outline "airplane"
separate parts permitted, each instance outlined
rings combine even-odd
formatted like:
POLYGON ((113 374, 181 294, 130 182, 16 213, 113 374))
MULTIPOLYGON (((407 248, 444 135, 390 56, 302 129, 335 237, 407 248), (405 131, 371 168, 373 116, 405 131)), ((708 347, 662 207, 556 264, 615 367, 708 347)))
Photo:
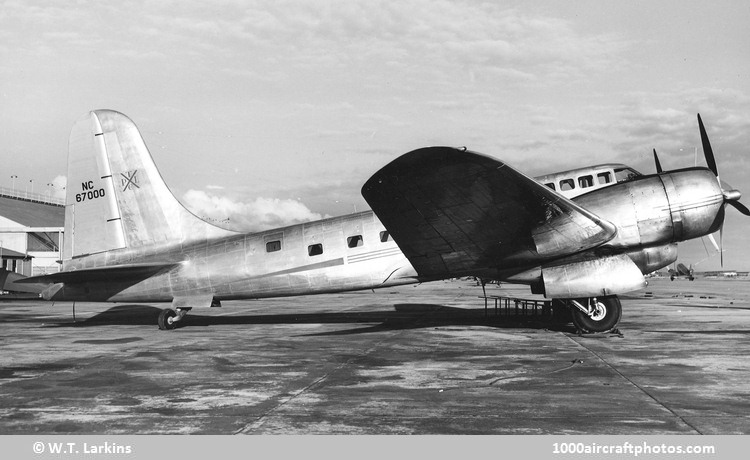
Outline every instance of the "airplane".
POLYGON ((688 269, 684 264, 680 263, 673 269, 668 269, 668 273, 670 274, 670 280, 673 281, 677 278, 681 277, 685 277, 691 281, 695 279, 692 264, 688 269))
POLYGON ((51 301, 171 302, 157 317, 161 330, 175 329, 191 308, 220 306, 223 301, 361 290, 471 276, 481 279, 527 284, 531 290, 570 308, 575 326, 582 332, 610 332, 621 320, 622 309, 618 295, 645 287, 644 275, 676 261, 677 243, 710 234, 722 227, 726 204, 749 216, 737 190, 722 188, 711 147, 699 114, 698 119, 707 167, 695 167, 644 175, 621 165, 602 165, 542 177, 542 183, 491 157, 462 148, 428 147, 405 153, 376 172, 362 187, 362 194, 373 210, 253 233, 241 233, 216 226, 193 215, 172 194, 161 177, 137 127, 127 116, 112 110, 93 110, 74 124, 70 138, 61 272, 11 280, 51 301), (561 182, 574 178, 573 188, 564 191, 561 182))

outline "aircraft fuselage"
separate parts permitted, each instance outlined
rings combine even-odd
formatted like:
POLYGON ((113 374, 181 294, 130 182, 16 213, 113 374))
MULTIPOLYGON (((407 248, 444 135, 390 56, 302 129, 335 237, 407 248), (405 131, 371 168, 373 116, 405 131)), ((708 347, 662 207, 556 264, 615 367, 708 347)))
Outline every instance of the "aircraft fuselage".
MULTIPOLYGON (((125 249, 84 257, 85 265, 71 260, 65 270, 133 263, 171 263, 175 265, 139 280, 129 279, 74 283, 65 283, 64 287, 49 297, 53 300, 110 301, 171 301, 175 298, 207 296, 220 300, 290 296, 376 288, 420 282, 417 273, 372 211, 358 213, 249 234, 240 234, 197 243, 169 247, 149 246, 143 249, 125 249)), ((597 250, 627 254, 644 274, 671 264, 678 257, 675 243, 716 231, 720 222, 716 215, 722 213, 722 194, 715 179, 706 168, 691 168, 686 170, 640 177, 581 195, 572 200, 618 226, 617 236, 597 250)), ((490 278, 512 278, 515 273, 526 272, 536 279, 540 267, 516 266, 499 266, 479 273, 465 273, 490 278)), ((528 276, 515 281, 529 282, 528 276)))
POLYGON ((114 265, 138 263, 175 263, 171 268, 165 269, 142 280, 129 279, 65 284, 63 288, 52 296, 52 300, 122 301, 170 301, 174 298, 210 295, 220 300, 290 296, 375 288, 416 282, 416 272, 382 225, 371 210, 354 214, 255 233, 238 235, 186 246, 156 249, 111 251, 100 255, 90 255, 85 258, 86 264, 77 266, 79 270, 104 265, 114 265))

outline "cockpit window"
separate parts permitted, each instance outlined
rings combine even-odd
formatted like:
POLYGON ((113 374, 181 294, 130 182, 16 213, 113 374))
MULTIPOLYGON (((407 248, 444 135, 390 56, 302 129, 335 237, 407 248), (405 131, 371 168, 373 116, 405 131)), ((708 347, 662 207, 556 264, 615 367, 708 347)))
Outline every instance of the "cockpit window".
POLYGON ((629 181, 641 175, 641 174, 634 170, 630 168, 616 168, 615 171, 615 178, 618 183, 623 182, 629 181))

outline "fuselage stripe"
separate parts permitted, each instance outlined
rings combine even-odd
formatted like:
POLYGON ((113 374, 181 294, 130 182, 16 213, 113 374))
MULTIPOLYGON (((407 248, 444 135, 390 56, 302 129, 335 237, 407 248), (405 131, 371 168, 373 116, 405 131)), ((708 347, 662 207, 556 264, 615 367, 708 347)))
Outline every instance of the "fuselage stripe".
POLYGON ((401 252, 399 248, 388 248, 390 249, 381 250, 358 255, 354 256, 348 257, 348 263, 353 263, 365 261, 380 258, 387 257, 395 255, 399 255, 401 252))
POLYGON ((344 264, 344 258, 339 258, 318 263, 306 265, 301 266, 279 271, 267 273, 263 274, 264 275, 253 276, 244 279, 256 279, 269 277, 282 275, 314 270, 318 269, 327 268, 344 264))

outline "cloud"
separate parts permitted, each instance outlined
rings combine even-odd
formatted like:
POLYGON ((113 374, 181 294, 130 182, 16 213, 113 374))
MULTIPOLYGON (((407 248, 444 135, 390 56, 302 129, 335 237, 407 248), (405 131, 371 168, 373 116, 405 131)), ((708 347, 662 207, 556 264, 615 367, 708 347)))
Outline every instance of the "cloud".
MULTIPOLYGON (((278 74, 272 79, 284 81, 294 76, 294 70, 315 70, 327 72, 337 69, 347 73, 360 67, 362 74, 382 74, 365 69, 388 67, 395 70, 391 78, 419 85, 431 79, 436 85, 450 77, 446 73, 470 71, 473 78, 492 79, 502 78, 511 81, 550 83, 553 78, 566 79, 606 68, 619 59, 620 51, 631 44, 613 33, 578 33, 571 21, 540 15, 532 15, 491 3, 421 0, 405 2, 348 0, 311 2, 280 1, 221 2, 221 6, 199 2, 171 2, 147 3, 131 10, 125 7, 116 24, 119 34, 129 36, 128 47, 107 35, 104 29, 92 31, 96 37, 116 42, 116 46, 104 48, 111 54, 133 49, 135 56, 154 52, 154 43, 160 48, 191 42, 190 50, 178 49, 194 65, 197 61, 208 71, 266 79, 271 71, 278 74)), ((109 19, 110 13, 98 6, 99 15, 109 19)))
POLYGON ((259 197, 249 202, 237 201, 198 190, 191 189, 184 194, 183 199, 187 208, 200 217, 205 219, 233 229, 248 231, 259 231, 271 228, 276 228, 314 220, 320 220, 322 216, 309 210, 306 206, 297 200, 287 199, 279 199, 259 197))
POLYGON ((52 191, 52 198, 65 199, 67 182, 67 177, 64 175, 58 175, 50 182, 53 184, 52 191))
POLYGON ((653 146, 659 150, 684 151, 683 165, 689 155, 692 159, 693 147, 700 147, 696 114, 700 112, 714 148, 723 144, 726 148, 722 154, 725 161, 732 157, 742 155, 750 141, 750 118, 747 114, 750 110, 750 96, 739 91, 713 88, 676 89, 676 90, 660 94, 631 93, 620 108, 619 130, 625 138, 614 143, 617 150, 632 154, 635 150, 650 151, 653 146))

